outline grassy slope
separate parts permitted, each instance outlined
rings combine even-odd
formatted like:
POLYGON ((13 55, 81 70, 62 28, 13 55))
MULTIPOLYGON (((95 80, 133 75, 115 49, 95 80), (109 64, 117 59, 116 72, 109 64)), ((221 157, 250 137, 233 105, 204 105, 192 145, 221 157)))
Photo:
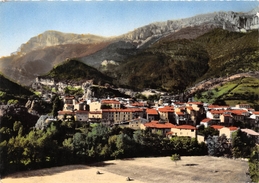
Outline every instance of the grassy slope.
POLYGON ((195 99, 200 100, 206 102, 213 103, 217 101, 224 101, 229 105, 234 105, 240 103, 248 103, 255 107, 259 106, 259 79, 255 78, 248 77, 246 78, 241 78, 231 81, 220 86, 212 90, 207 91, 203 92, 201 98, 197 98, 195 99))

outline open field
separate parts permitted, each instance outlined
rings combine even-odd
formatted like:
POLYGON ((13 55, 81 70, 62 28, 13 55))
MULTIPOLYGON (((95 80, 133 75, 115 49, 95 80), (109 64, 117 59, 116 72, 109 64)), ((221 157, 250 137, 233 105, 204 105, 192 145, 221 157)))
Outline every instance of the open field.
POLYGON ((247 182, 251 180, 246 174, 248 167, 248 163, 245 161, 205 156, 196 157, 182 157, 182 160, 178 161, 176 164, 170 160, 170 157, 148 158, 141 158, 107 161, 90 165, 91 166, 81 165, 75 165, 45 169, 14 174, 2 179, 2 183, 51 183, 55 182, 70 183, 79 183, 83 182, 92 183, 116 183, 127 182, 125 178, 130 177, 134 183, 161 183, 165 182, 182 183, 201 183, 205 182, 214 183, 230 183, 247 182), (101 174, 96 174, 97 170, 101 172, 101 174))

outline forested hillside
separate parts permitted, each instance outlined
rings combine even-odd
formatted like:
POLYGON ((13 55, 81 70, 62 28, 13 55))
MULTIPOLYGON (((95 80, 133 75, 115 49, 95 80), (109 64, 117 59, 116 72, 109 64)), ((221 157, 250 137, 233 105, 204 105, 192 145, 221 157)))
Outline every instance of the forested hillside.
POLYGON ((67 83, 71 82, 75 84, 77 84, 75 83, 81 84, 87 80, 93 80, 95 84, 100 83, 104 84, 105 83, 112 83, 112 78, 105 75, 100 72, 96 69, 76 60, 67 60, 66 62, 53 68, 49 73, 41 77, 44 78, 52 78, 57 82, 63 82, 67 83))
POLYGON ((6 78, 1 74, 0 75, 0 103, 5 104, 9 102, 10 103, 17 103, 18 101, 18 100, 23 103, 26 102, 26 101, 28 97, 29 96, 33 94, 30 90, 23 87, 18 84, 13 82, 6 78))
POLYGON ((186 39, 180 39, 174 40, 171 35, 167 38, 164 38, 145 50, 140 51, 137 55, 127 59, 125 63, 120 65, 117 69, 113 70, 113 76, 117 78, 117 83, 127 85, 137 89, 150 88, 158 88, 170 91, 184 91, 189 86, 196 82, 219 76, 229 76, 238 73, 259 70, 259 55, 257 39, 258 35, 257 31, 253 31, 246 33, 229 32, 229 31, 221 29, 215 29, 197 38, 188 40, 186 39))

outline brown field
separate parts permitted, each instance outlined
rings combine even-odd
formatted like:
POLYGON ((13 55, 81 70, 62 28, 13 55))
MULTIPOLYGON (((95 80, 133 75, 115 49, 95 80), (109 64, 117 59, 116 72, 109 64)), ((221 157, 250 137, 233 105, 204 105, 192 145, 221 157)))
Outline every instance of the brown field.
POLYGON ((178 161, 176 164, 170 160, 170 157, 148 158, 140 158, 120 160, 105 161, 105 162, 93 164, 89 166, 83 165, 75 165, 51 168, 39 170, 23 172, 11 175, 1 180, 1 183, 51 183, 55 182, 70 183, 79 183, 83 182, 90 183, 117 183, 126 182, 127 177, 131 177, 131 182, 140 183, 197 183, 201 183, 205 182, 214 183, 242 183, 249 182, 250 178, 246 174, 248 167, 248 163, 245 161, 205 156, 198 157, 182 157, 182 160, 178 161), (95 174, 98 170, 101 174, 95 174))

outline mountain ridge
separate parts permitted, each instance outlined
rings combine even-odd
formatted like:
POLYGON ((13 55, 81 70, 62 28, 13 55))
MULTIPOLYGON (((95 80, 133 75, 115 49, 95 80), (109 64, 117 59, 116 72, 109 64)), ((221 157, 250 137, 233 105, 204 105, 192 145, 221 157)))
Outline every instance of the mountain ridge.
POLYGON ((21 46, 20 52, 9 57, 0 58, 0 71, 7 77, 23 85, 30 85, 37 76, 45 74, 51 70, 54 66, 63 62, 68 58, 72 59, 75 58, 86 64, 99 69, 103 60, 112 60, 117 63, 122 62, 135 55, 143 49, 146 49, 163 39, 168 39, 169 37, 172 41, 178 39, 193 39, 200 35, 216 28, 222 28, 231 31, 244 32, 259 27, 259 22, 258 17, 254 14, 252 9, 251 13, 220 12, 198 15, 196 16, 178 20, 170 20, 162 22, 154 23, 136 29, 130 32, 117 37, 109 38, 98 36, 86 35, 86 36, 69 33, 61 33, 57 31, 47 31, 40 35, 32 38, 26 44, 21 46), (64 35, 70 35, 65 39, 64 35))

